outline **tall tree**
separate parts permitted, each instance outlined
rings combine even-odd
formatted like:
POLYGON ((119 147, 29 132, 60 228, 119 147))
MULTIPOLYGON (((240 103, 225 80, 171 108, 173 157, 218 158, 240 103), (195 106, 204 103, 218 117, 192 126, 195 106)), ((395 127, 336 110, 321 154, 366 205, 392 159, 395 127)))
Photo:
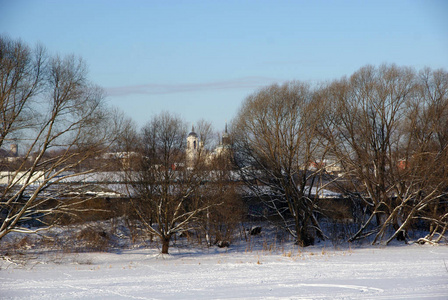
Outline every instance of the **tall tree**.
MULTIPOLYGON (((326 91, 328 102, 333 104, 331 118, 325 118, 327 125, 326 136, 335 156, 340 160, 345 172, 345 177, 350 185, 349 190, 360 196, 369 212, 351 240, 374 234, 373 243, 384 241, 388 243, 394 238, 405 240, 405 230, 420 212, 431 203, 442 196, 440 192, 446 175, 437 180, 431 174, 440 169, 440 162, 435 162, 433 153, 429 154, 429 146, 435 135, 433 124, 436 120, 433 111, 434 101, 430 97, 436 91, 427 88, 434 83, 420 79, 411 68, 384 65, 378 68, 371 66, 363 67, 348 79, 342 79, 331 84, 326 91)), ((442 101, 446 92, 442 91, 442 101)))
MULTIPOLYGON (((200 212, 207 208, 198 199, 199 187, 203 179, 204 173, 200 171, 201 162, 195 161, 192 168, 187 168, 186 147, 186 127, 184 123, 179 117, 164 112, 154 117, 143 129, 139 145, 140 158, 133 166, 128 174, 128 182, 131 187, 134 206, 138 215, 148 231, 159 237, 162 245, 162 254, 168 254, 170 242, 173 235, 190 229, 200 212)), ((195 159, 199 160, 201 156, 197 155, 195 159)))
POLYGON ((13 231, 34 232, 28 228, 22 226, 24 221, 40 216, 70 210, 69 204, 62 200, 70 187, 61 183, 69 178, 94 171, 91 167, 82 166, 83 162, 98 155, 113 139, 113 128, 108 126, 110 116, 103 106, 103 91, 87 80, 87 70, 83 61, 72 56, 62 58, 57 56, 48 56, 42 47, 31 48, 21 42, 0 36, 0 121, 0 147, 4 148, 12 144, 20 149, 20 157, 10 157, 4 150, 0 162, 1 166, 0 209, 0 238, 13 231))
POLYGON ((298 82, 291 82, 280 85, 271 85, 247 97, 233 124, 234 144, 236 155, 236 161, 250 188, 258 195, 264 195, 267 187, 269 198, 266 203, 283 221, 284 227, 294 236, 298 243, 305 246, 313 244, 315 235, 323 236, 315 212, 316 197, 311 196, 312 188, 317 182, 316 177, 321 173, 321 169, 311 169, 311 163, 323 159, 325 151, 317 131, 323 107, 316 102, 320 99, 314 97, 311 89, 308 85, 298 82), (289 223, 292 215, 293 224, 289 223))
POLYGON ((414 196, 412 209, 408 209, 401 226, 404 230, 417 219, 431 222, 428 235, 422 239, 423 241, 436 242, 440 241, 448 226, 448 217, 446 203, 448 191, 448 72, 441 70, 433 70, 426 68, 419 72, 416 83, 416 95, 410 107, 406 125, 404 129, 407 134, 410 147, 406 154, 406 160, 405 171, 414 184, 413 188, 414 196))

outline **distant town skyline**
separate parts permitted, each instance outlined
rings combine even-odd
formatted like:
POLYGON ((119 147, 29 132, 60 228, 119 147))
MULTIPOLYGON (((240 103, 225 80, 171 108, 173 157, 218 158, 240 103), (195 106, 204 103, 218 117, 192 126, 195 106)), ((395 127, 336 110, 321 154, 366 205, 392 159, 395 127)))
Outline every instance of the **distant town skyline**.
POLYGON ((313 83, 331 80, 350 75, 366 64, 393 63, 418 69, 425 67, 448 69, 448 1, 206 1, 98 1, 0 0, 0 34, 21 40, 31 46, 39 42, 51 52, 62 55, 73 54, 81 57, 88 63, 90 80, 106 89, 108 103, 121 109, 141 127, 154 115, 166 111, 180 115, 189 124, 203 119, 212 122, 216 131, 223 131, 226 121, 231 122, 244 98, 265 85, 292 80, 299 80, 313 83))

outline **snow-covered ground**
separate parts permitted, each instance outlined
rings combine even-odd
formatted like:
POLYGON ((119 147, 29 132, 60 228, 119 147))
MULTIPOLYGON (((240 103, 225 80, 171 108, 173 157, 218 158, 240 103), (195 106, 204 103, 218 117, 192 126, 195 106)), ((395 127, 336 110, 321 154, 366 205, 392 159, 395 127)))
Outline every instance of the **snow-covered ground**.
POLYGON ((25 265, 15 265, 3 259, 0 263, 0 299, 7 299, 448 299, 448 245, 435 246, 414 244, 405 246, 372 247, 365 246, 354 249, 339 249, 318 247, 297 248, 292 245, 275 247, 275 251, 269 251, 274 247, 267 245, 257 250, 242 246, 226 249, 199 249, 172 247, 170 256, 160 256, 157 249, 137 249, 111 253, 28 253, 25 265))

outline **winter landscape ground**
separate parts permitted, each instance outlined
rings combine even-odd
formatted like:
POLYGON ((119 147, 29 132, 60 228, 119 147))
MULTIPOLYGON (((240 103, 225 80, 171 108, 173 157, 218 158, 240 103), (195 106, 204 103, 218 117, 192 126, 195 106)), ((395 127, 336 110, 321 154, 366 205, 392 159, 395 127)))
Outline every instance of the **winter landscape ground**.
POLYGON ((0 299, 7 299, 448 299, 448 245, 406 245, 398 244, 385 247, 381 246, 355 245, 348 247, 322 244, 301 249, 291 243, 271 244, 261 235, 255 239, 233 244, 228 248, 216 248, 188 247, 180 245, 171 247, 170 255, 160 256, 157 247, 116 250, 105 252, 71 253, 55 251, 30 250, 25 253, 18 252, 11 256, 4 256, 0 263, 0 299))

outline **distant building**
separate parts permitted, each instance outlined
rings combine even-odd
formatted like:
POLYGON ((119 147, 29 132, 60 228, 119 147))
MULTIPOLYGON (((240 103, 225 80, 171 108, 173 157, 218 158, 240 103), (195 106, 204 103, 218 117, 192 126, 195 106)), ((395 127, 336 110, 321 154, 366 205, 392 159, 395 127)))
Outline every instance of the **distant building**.
POLYGON ((10 156, 13 157, 18 157, 18 144, 11 144, 10 147, 10 156))
POLYGON ((6 171, 0 171, 0 185, 22 185, 26 184, 27 185, 42 184, 45 178, 45 174, 44 171, 35 171, 30 177, 28 172, 6 171))
POLYGON ((312 162, 308 164, 308 169, 313 171, 321 169, 324 169, 326 173, 336 174, 342 172, 342 166, 340 162, 334 159, 325 159, 321 160, 317 160, 312 162))
POLYGON ((199 140, 198 136, 195 132, 194 130, 194 126, 192 126, 192 130, 191 131, 187 137, 186 160, 187 158, 187 167, 193 167, 195 162, 198 157, 199 153, 199 140))
POLYGON ((9 150, 0 149, 0 157, 4 157, 11 158, 18 157, 18 145, 16 144, 11 144, 9 150))
POLYGON ((219 145, 211 152, 205 152, 203 142, 199 140, 198 136, 195 132, 193 127, 187 138, 186 156, 187 162, 187 167, 193 167, 195 163, 199 156, 200 151, 204 151, 200 154, 204 156, 207 163, 211 163, 215 159, 222 156, 230 154, 231 148, 231 142, 229 133, 228 132, 227 125, 226 123, 224 135, 223 134, 219 145))
POLYGON ((231 146, 230 135, 228 134, 227 125, 226 123, 225 127, 225 131, 222 137, 221 142, 215 149, 214 154, 215 155, 220 156, 224 154, 226 154, 231 150, 231 146))

